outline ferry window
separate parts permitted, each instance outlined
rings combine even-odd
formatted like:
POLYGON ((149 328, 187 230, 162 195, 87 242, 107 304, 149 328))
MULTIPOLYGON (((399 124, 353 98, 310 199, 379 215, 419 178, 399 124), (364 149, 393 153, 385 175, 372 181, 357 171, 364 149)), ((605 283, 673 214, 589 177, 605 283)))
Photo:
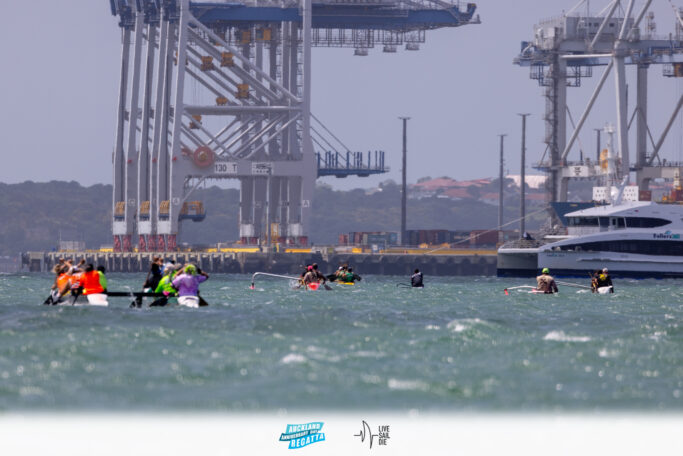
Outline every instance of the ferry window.
POLYGON ((612 227, 619 228, 624 228, 625 226, 625 219, 621 217, 611 217, 610 219, 610 223, 612 227))
POLYGON ((569 226, 582 227, 591 226, 598 227, 598 217, 569 217, 569 226))
POLYGON ((636 217, 627 217, 626 222, 627 226, 631 228, 651 228, 663 226, 671 223, 672 221, 658 218, 636 217))
POLYGON ((599 223, 601 227, 609 227, 609 218, 607 217, 599 217, 599 223))
POLYGON ((577 244, 561 245, 561 249, 567 251, 604 251, 625 253, 651 255, 679 256, 683 256, 683 242, 679 241, 632 240, 628 241, 612 241, 592 242, 577 244))

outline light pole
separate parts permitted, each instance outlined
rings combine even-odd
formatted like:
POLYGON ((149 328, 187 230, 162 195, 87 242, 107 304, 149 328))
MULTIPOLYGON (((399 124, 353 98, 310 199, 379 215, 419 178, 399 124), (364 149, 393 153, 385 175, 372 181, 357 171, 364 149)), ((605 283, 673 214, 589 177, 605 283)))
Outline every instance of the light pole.
POLYGON ((406 218, 407 196, 407 122, 411 117, 399 117, 403 123, 403 143, 402 166, 402 190, 401 213, 401 245, 406 245, 406 218))
POLYGON ((526 133, 526 117, 530 115, 529 113, 517 114, 522 117, 522 132, 521 155, 520 190, 521 188, 520 199, 520 239, 524 238, 525 228, 525 169, 526 133))
POLYGON ((504 137, 508 135, 505 134, 499 134, 500 140, 500 149, 499 172, 499 197, 498 218, 499 242, 502 242, 503 210, 504 188, 504 137))

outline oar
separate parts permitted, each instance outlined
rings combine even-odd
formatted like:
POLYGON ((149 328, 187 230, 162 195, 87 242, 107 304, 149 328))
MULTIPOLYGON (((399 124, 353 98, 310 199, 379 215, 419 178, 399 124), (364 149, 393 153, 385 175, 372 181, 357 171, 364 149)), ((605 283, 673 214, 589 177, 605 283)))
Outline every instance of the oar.
POLYGON ((509 295, 508 290, 523 289, 537 289, 536 287, 532 286, 522 285, 524 286, 518 286, 506 288, 504 290, 505 295, 509 295))
POLYGON ((140 291, 142 292, 126 291, 119 292, 115 291, 107 291, 105 294, 112 297, 161 297, 165 295, 162 293, 148 292, 140 291))
POLYGON ((568 283, 569 282, 556 281, 556 283, 560 285, 578 288, 587 289, 591 289, 591 287, 589 286, 582 285, 578 284, 568 283))
POLYGON ((253 274, 250 289, 255 289, 255 278, 260 275, 271 277, 280 278, 291 280, 295 280, 298 281, 300 277, 294 277, 275 274, 266 273, 262 272, 258 272, 253 274))
POLYGON ((412 285, 407 284, 403 283, 397 283, 396 286, 399 287, 405 287, 412 288, 412 285))

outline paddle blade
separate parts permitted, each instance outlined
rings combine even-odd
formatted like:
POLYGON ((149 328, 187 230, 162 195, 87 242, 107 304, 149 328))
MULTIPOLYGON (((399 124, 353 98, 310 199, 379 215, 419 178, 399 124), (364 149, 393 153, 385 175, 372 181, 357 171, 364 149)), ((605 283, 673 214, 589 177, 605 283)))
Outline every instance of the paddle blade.
POLYGON ((504 293, 506 296, 509 295, 508 289, 506 289, 508 288, 504 289, 504 293))
POLYGON ((311 282, 313 283, 308 284, 309 289, 314 290, 318 290, 320 284, 316 282, 311 282))
POLYGON ((249 288, 249 289, 254 290, 255 288, 254 282, 253 284, 252 282, 249 288))

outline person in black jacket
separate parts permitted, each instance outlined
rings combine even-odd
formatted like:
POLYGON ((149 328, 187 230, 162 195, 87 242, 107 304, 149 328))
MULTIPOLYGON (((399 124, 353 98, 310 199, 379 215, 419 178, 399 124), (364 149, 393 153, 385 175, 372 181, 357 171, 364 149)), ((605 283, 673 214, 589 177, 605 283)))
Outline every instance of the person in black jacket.
POLYGON ((424 287, 423 280, 423 274, 418 270, 420 269, 415 269, 414 273, 411 277, 411 286, 413 287, 422 288, 424 287))

